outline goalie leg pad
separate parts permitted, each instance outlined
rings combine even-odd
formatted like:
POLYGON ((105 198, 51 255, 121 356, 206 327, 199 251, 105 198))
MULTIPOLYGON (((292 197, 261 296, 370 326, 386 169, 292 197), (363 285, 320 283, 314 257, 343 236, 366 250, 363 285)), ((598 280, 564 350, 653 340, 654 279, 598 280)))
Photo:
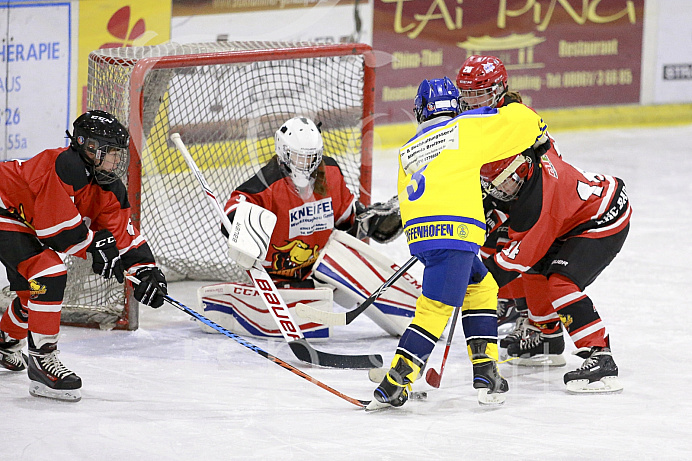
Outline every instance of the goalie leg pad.
MULTIPOLYGON (((283 338, 281 333, 253 285, 238 283, 222 283, 200 287, 198 291, 198 303, 201 313, 210 320, 232 332, 245 336, 249 335, 260 338, 283 338)), ((323 288, 312 289, 288 288, 278 290, 293 317, 300 326, 304 336, 309 339, 326 339, 330 337, 330 327, 301 319, 295 310, 295 305, 299 302, 308 304, 317 309, 332 312, 333 298, 332 288, 323 288)), ((214 329, 200 322, 202 330, 209 333, 219 333, 214 329)))
MULTIPOLYGON (((341 231, 334 231, 313 267, 312 277, 319 281, 329 284, 337 288, 335 295, 343 303, 348 302, 352 304, 363 302, 385 282, 399 268, 395 262, 363 242, 341 231)), ((409 274, 404 274, 377 299, 364 313, 390 335, 401 336, 415 314, 416 301, 421 294, 421 284, 409 274)))

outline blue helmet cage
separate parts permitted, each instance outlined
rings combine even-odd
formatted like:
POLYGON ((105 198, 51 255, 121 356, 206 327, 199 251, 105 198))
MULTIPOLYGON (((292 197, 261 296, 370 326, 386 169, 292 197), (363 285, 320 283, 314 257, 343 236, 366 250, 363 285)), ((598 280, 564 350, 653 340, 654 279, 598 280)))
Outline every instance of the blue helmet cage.
POLYGON ((418 124, 435 116, 444 114, 453 117, 461 113, 459 105, 459 92, 456 86, 448 77, 438 79, 423 80, 418 88, 417 94, 414 100, 415 105, 414 110, 418 124))

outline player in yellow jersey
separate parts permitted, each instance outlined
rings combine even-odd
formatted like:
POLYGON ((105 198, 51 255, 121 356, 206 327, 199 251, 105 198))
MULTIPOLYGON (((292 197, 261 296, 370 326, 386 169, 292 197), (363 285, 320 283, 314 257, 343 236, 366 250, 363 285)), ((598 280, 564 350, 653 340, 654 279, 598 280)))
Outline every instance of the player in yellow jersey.
POLYGON ((372 410, 388 406, 401 406, 406 402, 411 385, 420 375, 454 308, 462 305, 462 323, 467 340, 467 346, 474 370, 474 388, 479 389, 479 402, 485 404, 502 403, 509 386, 497 369, 497 285, 477 255, 485 236, 485 222, 479 176, 481 165, 506 158, 543 144, 547 140, 545 124, 537 114, 525 106, 517 104, 497 109, 485 107, 458 115, 458 91, 447 77, 443 79, 424 80, 419 87, 414 110, 420 126, 416 135, 400 149, 398 192, 403 224, 410 252, 425 264, 422 294, 417 301, 415 316, 400 340, 389 371, 373 394, 375 398, 368 407, 372 410))

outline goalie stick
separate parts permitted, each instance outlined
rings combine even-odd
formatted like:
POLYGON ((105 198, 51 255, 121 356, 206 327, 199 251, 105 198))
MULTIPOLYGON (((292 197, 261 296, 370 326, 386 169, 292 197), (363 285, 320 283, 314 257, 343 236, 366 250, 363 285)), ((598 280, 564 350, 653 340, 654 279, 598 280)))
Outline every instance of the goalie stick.
MULTIPOLYGON (((164 295, 164 300, 174 307, 182 311, 228 337, 234 340, 243 346, 264 357, 276 364, 339 397, 361 408, 365 408, 369 403, 369 401, 359 400, 348 396, 340 392, 325 384, 286 362, 255 345, 249 342, 240 336, 229 331, 190 308, 181 303, 168 295, 164 295)), ((136 284, 140 281, 129 274, 126 278, 136 284)))
MULTIPOLYGON (((272 316, 295 356, 301 361, 319 366, 339 368, 370 368, 381 367, 383 363, 382 357, 378 354, 368 355, 341 355, 322 352, 313 348, 304 337, 299 325, 295 322, 274 283, 259 262, 255 261, 252 267, 246 270, 267 309, 272 316)), ((210 187, 201 173, 178 133, 172 133, 171 139, 181 153, 189 167, 197 179, 228 232, 232 236, 232 227, 231 223, 210 187)))
POLYGON ((413 256, 361 304, 356 308, 348 312, 326 312, 302 303, 297 303, 296 310, 301 317, 330 326, 337 326, 348 325, 371 305, 393 284, 409 269, 417 262, 417 257, 413 256))
POLYGON ((445 351, 443 357, 439 373, 432 368, 429 368, 426 374, 425 378, 427 383, 431 386, 435 388, 439 388, 446 361, 448 356, 451 344, 457 321, 459 313, 460 308, 456 306, 452 320, 449 330, 449 334, 446 343, 445 351))

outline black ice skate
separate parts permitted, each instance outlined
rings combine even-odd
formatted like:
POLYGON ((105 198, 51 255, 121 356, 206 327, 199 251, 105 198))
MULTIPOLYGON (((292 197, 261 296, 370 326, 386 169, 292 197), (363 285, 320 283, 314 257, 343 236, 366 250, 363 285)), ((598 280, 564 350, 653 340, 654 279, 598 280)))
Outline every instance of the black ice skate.
POLYGON ((562 326, 555 333, 547 334, 543 333, 539 328, 529 323, 528 319, 523 325, 517 341, 511 342, 507 345, 507 353, 509 357, 516 357, 516 359, 510 360, 510 364, 524 366, 563 366, 567 363, 562 355, 564 351, 565 345, 562 326))
POLYGON ((81 378, 64 366, 58 358, 57 341, 57 335, 51 336, 29 333, 29 349, 28 374, 30 381, 29 391, 32 396, 44 397, 73 402, 81 401, 81 394, 80 390, 82 385, 81 378))
POLYGON ((515 323, 517 319, 526 312, 521 312, 522 307, 521 306, 519 300, 511 299, 505 299, 499 298, 497 308, 498 328, 505 326, 510 326, 515 323))
POLYGON ((400 407, 408 400, 409 392, 411 387, 410 381, 407 377, 413 370, 401 357, 394 368, 390 369, 378 387, 374 391, 374 398, 366 408, 366 411, 370 411, 377 410, 389 407, 400 407))
POLYGON ((0 366, 12 371, 21 371, 26 369, 27 365, 27 356, 21 352, 26 342, 25 340, 18 340, 11 338, 4 332, 0 331, 0 366))
POLYGON ((516 319, 515 324, 513 330, 504 337, 499 341, 499 347, 507 349, 510 343, 511 344, 519 341, 525 330, 529 324, 529 318, 521 316, 516 319))
POLYGON ((567 387, 567 391, 573 393, 614 393, 621 392, 623 388, 618 378, 618 368, 613 359, 610 349, 606 347, 594 347, 590 348, 581 348, 573 353, 585 359, 581 367, 564 375, 564 381, 567 387))
POLYGON ((516 328, 517 320, 528 317, 528 308, 524 298, 514 299, 505 299, 499 298, 497 307, 498 327, 498 335, 501 336, 511 334, 516 328))
POLYGON ((496 362, 485 353, 486 349, 487 341, 483 340, 472 340, 468 342, 472 353, 473 373, 474 373, 473 382, 473 387, 478 390, 478 400, 480 405, 491 405, 504 403, 505 399, 505 394, 509 389, 508 382, 500 375, 496 362))

